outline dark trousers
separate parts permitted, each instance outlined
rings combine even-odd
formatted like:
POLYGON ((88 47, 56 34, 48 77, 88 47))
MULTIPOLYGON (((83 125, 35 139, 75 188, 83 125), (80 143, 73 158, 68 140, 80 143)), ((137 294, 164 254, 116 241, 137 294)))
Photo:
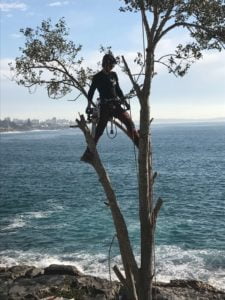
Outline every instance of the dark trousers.
POLYGON ((139 139, 139 135, 135 128, 135 126, 128 112, 123 109, 119 103, 112 101, 112 102, 100 105, 100 117, 96 128, 95 137, 94 139, 96 144, 103 133, 107 125, 107 122, 113 117, 117 118, 118 119, 126 126, 128 133, 130 137, 134 142, 137 147, 138 145, 139 139))

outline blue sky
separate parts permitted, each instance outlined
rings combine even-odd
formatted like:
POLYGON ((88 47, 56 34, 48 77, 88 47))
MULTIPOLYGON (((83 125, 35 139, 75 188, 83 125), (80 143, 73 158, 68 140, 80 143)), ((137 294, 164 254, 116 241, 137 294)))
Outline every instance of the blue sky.
MULTIPOLYGON (((9 80, 10 76, 8 62, 13 61, 19 54, 18 48, 24 44, 24 40, 19 32, 19 28, 31 27, 35 28, 44 19, 51 18, 53 22, 64 16, 70 30, 70 39, 79 44, 83 45, 82 55, 86 60, 85 64, 95 67, 97 61, 100 61, 102 56, 99 52, 100 45, 111 46, 115 55, 124 55, 132 68, 136 68, 132 63, 137 51, 142 51, 141 15, 130 13, 121 13, 118 9, 123 2, 116 0, 70 0, 66 1, 48 0, 6 1, 0 0, 1 20, 1 119, 6 117, 17 118, 33 118, 46 119, 54 116, 74 120, 79 112, 84 112, 87 102, 81 96, 77 102, 66 101, 71 97, 59 100, 52 100, 48 98, 45 90, 39 87, 34 94, 29 94, 27 89, 18 86, 13 82, 9 80)), ((169 119, 179 118, 186 119, 225 118, 225 50, 221 53, 215 52, 208 52, 204 54, 204 58, 194 64, 184 78, 177 78, 170 74, 163 67, 157 67, 158 75, 154 77, 151 96, 151 115, 156 119, 164 118, 169 119)), ((180 31, 167 36, 160 44, 157 50, 159 55, 172 50, 179 42, 187 40, 188 37, 185 32, 180 31)), ((119 75, 121 87, 125 93, 129 91, 130 87, 129 79, 116 66, 115 70, 119 75)), ((133 119, 138 120, 139 106, 136 99, 132 99, 131 102, 133 119)))

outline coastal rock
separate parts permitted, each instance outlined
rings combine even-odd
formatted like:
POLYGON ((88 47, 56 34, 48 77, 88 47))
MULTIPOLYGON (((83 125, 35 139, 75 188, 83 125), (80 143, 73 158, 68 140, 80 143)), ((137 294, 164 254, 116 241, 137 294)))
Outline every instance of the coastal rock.
POLYGON ((53 264, 44 269, 44 274, 49 275, 57 274, 66 275, 78 276, 82 274, 81 273, 76 267, 69 265, 59 265, 53 264))
MULTIPOLYGON (((107 280, 92 276, 84 275, 76 268, 72 266, 58 265, 52 265, 44 269, 27 266, 16 266, 9 268, 0 268, 0 300, 22 300, 29 299, 34 300, 38 299, 45 300, 66 300, 70 299, 79 300, 128 300, 122 295, 120 282, 111 282, 107 280)), ((225 292, 219 291, 210 285, 194 280, 173 280, 169 283, 157 283, 153 290, 153 300, 203 300, 212 299, 225 300, 225 292)))
POLYGON ((42 269, 30 266, 22 265, 20 266, 15 266, 8 268, 0 268, 0 280, 7 280, 11 279, 14 280, 18 278, 25 277, 27 277, 31 278, 39 275, 44 273, 44 269, 42 269))
POLYGON ((208 284, 198 281, 194 280, 171 280, 170 283, 160 283, 158 282, 156 287, 155 290, 155 295, 154 299, 161 300, 205 300, 212 299, 225 300, 225 292, 217 290, 217 289, 213 287, 208 284))
POLYGON ((117 282, 110 283, 109 281, 95 277, 84 275, 73 266, 57 265, 52 265, 44 269, 26 266, 17 266, 9 268, 0 269, 0 300, 6 300, 43 299, 65 299, 88 300, 96 299, 101 300, 112 299, 116 299, 116 294, 118 294, 121 285, 117 282))
POLYGON ((73 283, 73 278, 68 278, 64 275, 43 275, 33 278, 20 278, 14 281, 14 283, 10 286, 8 294, 9 300, 35 299, 41 299, 45 297, 54 295, 58 295, 62 294, 63 295, 69 292, 73 283))

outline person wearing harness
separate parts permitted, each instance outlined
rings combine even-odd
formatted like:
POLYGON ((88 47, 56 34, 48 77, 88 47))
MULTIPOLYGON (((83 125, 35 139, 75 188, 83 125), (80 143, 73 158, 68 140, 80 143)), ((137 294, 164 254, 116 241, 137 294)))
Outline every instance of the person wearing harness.
MULTIPOLYGON (((139 135, 131 118, 128 112, 120 104, 124 104, 129 111, 130 107, 126 101, 123 93, 119 85, 118 78, 116 72, 113 72, 112 70, 116 64, 116 59, 110 54, 105 54, 102 60, 102 70, 93 76, 93 78, 88 94, 88 105, 86 111, 87 112, 91 109, 91 105, 95 106, 92 100, 96 89, 98 90, 100 97, 100 115, 98 123, 96 129, 95 133, 94 140, 96 144, 103 133, 108 121, 113 117, 119 119, 126 127, 129 135, 134 142, 137 147, 139 142, 139 135)), ((88 147, 81 158, 82 161, 89 162, 92 158, 93 155, 90 151, 88 147)))

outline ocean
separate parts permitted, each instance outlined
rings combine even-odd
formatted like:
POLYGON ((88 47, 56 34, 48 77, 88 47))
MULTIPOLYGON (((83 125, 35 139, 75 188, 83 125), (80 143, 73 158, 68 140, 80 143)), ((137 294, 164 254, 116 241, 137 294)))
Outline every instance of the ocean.
MULTIPOLYGON (((18 264, 25 264, 43 267, 53 263, 75 265, 84 273, 109 278, 109 266, 121 265, 117 240, 113 238, 115 234, 109 208, 105 205, 106 199, 102 188, 92 167, 79 160, 86 147, 83 135, 78 129, 64 129, 66 130, 18 132, 1 134, 0 149, 1 184, 0 195, 0 266, 10 266, 18 264)), ((155 272, 157 281, 168 281, 172 279, 194 279, 201 280, 225 291, 225 123, 205 123, 156 124, 152 125, 153 159, 154 170, 158 173, 154 191, 155 199, 160 197, 165 201, 158 217, 155 240, 155 272)), ((130 141, 122 132, 118 132, 116 138, 110 140, 105 133, 98 146, 99 153, 111 179, 112 184, 115 189, 120 207, 126 219, 133 248, 138 261, 140 253, 137 173, 134 147, 130 141)))

